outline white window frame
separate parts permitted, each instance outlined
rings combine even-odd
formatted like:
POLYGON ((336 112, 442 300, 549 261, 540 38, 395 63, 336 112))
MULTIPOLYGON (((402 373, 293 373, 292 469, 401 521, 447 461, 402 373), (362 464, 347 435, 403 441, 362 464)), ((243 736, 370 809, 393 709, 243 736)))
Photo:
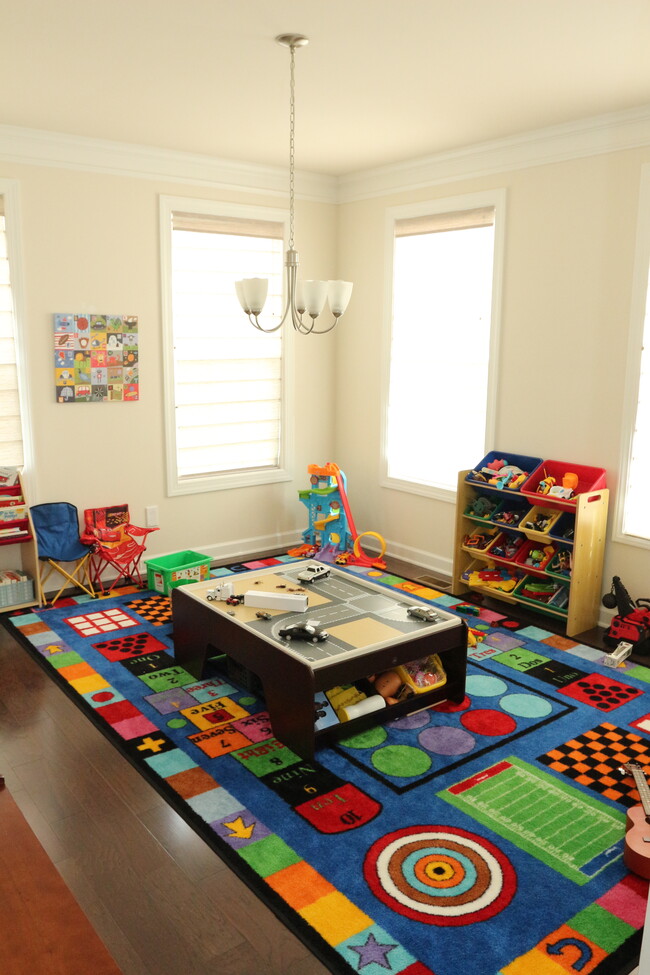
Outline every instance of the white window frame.
POLYGON ((490 342, 484 448, 485 452, 491 449, 495 440, 503 276, 506 208, 506 189, 495 189, 436 200, 389 208, 386 212, 385 235, 385 283, 383 343, 382 396, 383 404, 381 438, 380 483, 385 487, 452 503, 456 501, 457 490, 392 477, 388 475, 387 438, 388 426, 391 341, 393 306, 393 265, 396 221, 401 220, 494 206, 494 247, 490 342))
MULTIPOLYGON (((172 217, 175 212, 277 222, 282 224, 285 250, 289 215, 286 210, 179 197, 161 196, 160 203, 162 312, 163 363, 165 398, 165 423, 167 496, 192 494, 270 484, 292 480, 290 460, 293 454, 293 390, 290 378, 293 374, 293 329, 284 327, 279 465, 273 468, 202 475, 182 479, 178 476, 175 412, 175 385, 173 343, 172 297, 172 217)), ((242 328, 254 328, 241 311, 242 328)))
POLYGON ((632 447, 640 385, 641 353, 643 346, 648 290, 650 278, 650 164, 644 164, 641 169, 635 253, 632 286, 630 321, 623 403, 622 426, 620 441, 619 482, 614 512, 612 540, 650 550, 650 539, 623 532, 623 526, 627 486, 631 475, 631 465, 632 447))
POLYGON ((25 292, 23 272, 20 197, 18 180, 0 178, 0 194, 3 198, 5 221, 5 230, 10 272, 10 280, 12 296, 16 363, 23 446, 23 473, 26 477, 33 476, 34 463, 33 430, 30 405, 27 393, 29 387, 27 365, 29 360, 27 335, 25 325, 25 292))

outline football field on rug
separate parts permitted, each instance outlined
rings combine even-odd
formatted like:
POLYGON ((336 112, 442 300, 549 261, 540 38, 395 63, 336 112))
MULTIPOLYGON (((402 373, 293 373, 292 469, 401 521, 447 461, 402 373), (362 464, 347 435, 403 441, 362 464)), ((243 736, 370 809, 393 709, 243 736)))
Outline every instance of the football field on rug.
MULTIPOLYGON (((13 615, 6 624, 88 715, 216 851, 337 975, 458 975, 459 971, 480 975, 610 975, 629 970, 637 960, 649 883, 627 872, 622 860, 626 810, 639 801, 633 779, 617 770, 631 760, 650 770, 650 669, 632 664, 614 670, 603 665, 601 652, 538 627, 527 626, 398 577, 371 570, 372 581, 461 614, 484 637, 469 654, 465 699, 379 724, 317 751, 314 762, 299 758, 274 737, 262 698, 231 680, 221 661, 213 662, 199 681, 175 662, 170 600, 154 592, 127 593, 108 599, 71 599, 50 609, 13 615)), ((246 571, 246 563, 218 573, 246 571)))

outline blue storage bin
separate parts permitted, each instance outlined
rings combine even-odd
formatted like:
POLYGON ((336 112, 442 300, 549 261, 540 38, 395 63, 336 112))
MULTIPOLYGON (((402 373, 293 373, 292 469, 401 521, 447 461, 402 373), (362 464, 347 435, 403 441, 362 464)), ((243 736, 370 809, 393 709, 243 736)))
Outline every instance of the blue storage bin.
MULTIPOLYGON (((496 524, 505 529, 510 528, 516 528, 531 509, 530 503, 526 499, 514 497, 506 497, 500 502, 497 508, 492 514, 491 521, 496 524)), ((512 495, 516 495, 517 492, 508 492, 512 495)))
POLYGON ((569 544, 573 544, 575 529, 575 514, 568 511, 563 513, 556 523, 550 528, 549 535, 554 538, 569 544), (571 532, 570 537, 565 533, 571 532))
POLYGON ((511 493, 518 493, 524 483, 539 467, 542 462, 542 458, 526 456, 502 451, 492 451, 482 459, 466 477, 467 482, 478 485, 487 486, 498 490, 498 485, 490 485, 475 474, 496 460, 501 459, 505 460, 507 466, 513 466, 519 468, 526 476, 514 490, 508 487, 500 488, 511 493))

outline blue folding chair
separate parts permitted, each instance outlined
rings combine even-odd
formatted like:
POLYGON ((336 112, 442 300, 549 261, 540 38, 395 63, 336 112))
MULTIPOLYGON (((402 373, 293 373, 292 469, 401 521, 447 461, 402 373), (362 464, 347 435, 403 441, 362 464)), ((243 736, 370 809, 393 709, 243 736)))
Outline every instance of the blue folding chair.
POLYGON ((89 574, 87 563, 93 551, 93 546, 82 543, 80 537, 78 511, 75 505, 65 502, 39 504, 29 508, 36 536, 38 555, 38 576, 39 598, 42 604, 47 604, 44 586, 51 573, 56 571, 66 580, 50 602, 50 606, 55 603, 69 583, 91 596, 95 596, 89 574), (69 572, 63 565, 74 566, 69 572))

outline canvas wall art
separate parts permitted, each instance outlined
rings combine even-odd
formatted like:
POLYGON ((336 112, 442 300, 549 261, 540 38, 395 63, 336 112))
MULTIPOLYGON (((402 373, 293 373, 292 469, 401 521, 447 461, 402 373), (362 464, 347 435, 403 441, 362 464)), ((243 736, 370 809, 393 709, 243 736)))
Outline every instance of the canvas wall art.
POLYGON ((56 400, 60 403, 135 401, 139 399, 139 374, 138 319, 136 315, 54 314, 54 345, 56 400))

